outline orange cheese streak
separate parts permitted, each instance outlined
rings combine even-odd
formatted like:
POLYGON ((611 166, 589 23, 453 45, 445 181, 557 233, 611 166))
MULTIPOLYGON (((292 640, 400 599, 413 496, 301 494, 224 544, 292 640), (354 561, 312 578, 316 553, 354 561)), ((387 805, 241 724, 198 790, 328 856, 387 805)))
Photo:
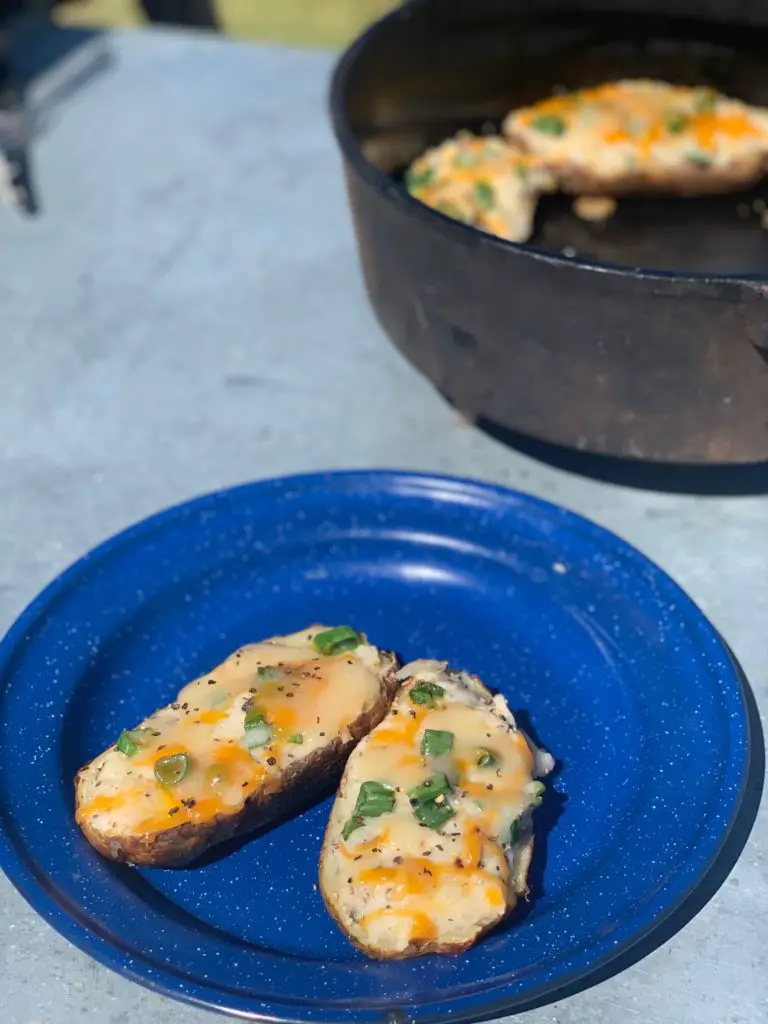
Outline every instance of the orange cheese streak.
MULTIPOLYGON (((394 888, 396 897, 421 896, 437 890, 449 879, 472 881, 481 878, 496 882, 497 878, 478 867, 479 856, 473 865, 462 867, 452 864, 442 864, 424 857, 411 857, 404 859, 403 863, 390 867, 385 866, 368 868, 359 873, 358 879, 361 884, 373 886, 385 886, 394 888)), ((482 841, 477 833, 477 845, 470 853, 477 856, 477 846, 482 849, 482 841)))
POLYGON ((286 733, 291 733, 295 730, 297 723, 297 713, 288 705, 283 706, 270 706, 269 719, 277 734, 286 733))
POLYGON ((409 714, 402 714, 402 722, 397 725, 378 730, 371 734, 368 742, 370 746, 410 745, 414 743, 424 718, 428 710, 423 706, 416 706, 415 711, 415 718, 409 714))
POLYGON ((533 772, 535 763, 534 756, 528 743, 524 736, 521 732, 518 731, 513 734, 514 741, 525 766, 525 770, 531 775, 533 772))
POLYGON ((98 814, 106 814, 113 810, 118 809, 125 803, 126 796, 125 793, 120 793, 110 796, 98 794, 87 804, 78 808, 76 814, 76 819, 78 822, 90 816, 98 814))
MULTIPOLYGON (((171 791, 161 788, 158 792, 153 792, 150 804, 148 817, 140 822, 137 831, 141 833, 146 833, 165 830, 181 823, 170 813, 174 807, 179 807, 178 817, 183 817, 179 812, 182 810, 178 796, 171 791)), ((134 799, 138 800, 142 799, 141 794, 134 793, 134 799)))
POLYGON ((198 723, 201 724, 213 725, 223 720, 226 716, 226 712, 219 709, 209 709, 201 712, 190 720, 190 725, 198 723))
POLYGON ((483 838, 479 830, 475 828, 470 830, 465 840, 464 852, 462 858, 462 862, 465 869, 475 869, 480 863, 484 847, 483 838))
POLYGON ((358 844, 352 853, 343 843, 339 847, 339 853, 346 858, 352 860, 356 860, 360 854, 366 853, 376 847, 389 841, 389 829, 384 829, 380 834, 369 840, 358 844))
POLYGON ((436 864, 426 858, 413 858, 405 859, 402 864, 391 867, 384 866, 365 869, 358 876, 361 884, 376 886, 380 885, 394 887, 397 895, 420 895, 438 888, 446 873, 458 873, 459 869, 449 865, 436 864))
POLYGON ((485 892, 486 899, 491 906, 495 908, 502 908, 505 904, 505 896, 500 886, 496 885, 486 887, 485 892))
POLYGON ((417 768, 421 767, 425 764, 425 760, 420 754, 404 753, 398 758, 397 765, 398 769, 417 768))
POLYGON ((613 128, 607 129, 602 133, 602 137, 605 142, 609 144, 613 144, 631 142, 632 138, 629 133, 629 132, 624 129, 611 127, 613 128))
POLYGON ((639 143, 640 152, 645 156, 649 156, 653 148, 662 138, 663 124, 659 119, 649 127, 646 133, 639 143))
POLYGON ((761 134, 744 113, 734 113, 726 115, 714 112, 700 114, 694 119, 692 127, 693 135, 698 145, 704 149, 713 147, 716 142, 716 135, 721 134, 734 138, 755 137, 761 134))
POLYGON ((506 902, 506 877, 499 878, 477 867, 483 844, 479 832, 475 831, 469 842, 471 846, 467 856, 475 860, 463 868, 448 864, 439 864, 425 858, 408 858, 403 864, 393 867, 377 867, 361 871, 357 880, 364 885, 393 887, 393 898, 403 900, 406 904, 396 911, 390 910, 374 911, 362 920, 370 920, 387 913, 405 915, 419 919, 420 927, 412 932, 411 939, 435 937, 430 933, 425 933, 423 923, 426 919, 423 913, 412 910, 407 904, 411 897, 422 899, 435 893, 450 879, 468 883, 474 883, 481 880, 485 882, 482 890, 486 900, 493 908, 503 907, 506 902))
POLYGON ((248 777, 254 779, 261 779, 265 773, 264 768, 255 762, 247 750, 233 742, 218 745, 213 759, 214 765, 221 765, 234 770, 239 770, 248 777))
POLYGON ((437 938, 437 931, 434 923, 428 915, 415 911, 380 908, 366 915, 361 920, 361 924, 365 925, 373 921, 388 918, 402 918, 411 920, 411 926, 409 941, 429 941, 437 938))

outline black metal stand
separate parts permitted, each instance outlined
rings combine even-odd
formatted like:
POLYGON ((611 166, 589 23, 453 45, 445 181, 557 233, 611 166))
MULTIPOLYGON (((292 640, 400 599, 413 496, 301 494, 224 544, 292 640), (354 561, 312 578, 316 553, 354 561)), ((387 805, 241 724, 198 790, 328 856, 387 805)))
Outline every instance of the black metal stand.
MULTIPOLYGON (((29 215, 36 214, 39 208, 35 192, 33 188, 23 93, 14 73, 11 52, 11 31, 6 17, 0 17, 0 159, 4 164, 13 197, 19 208, 29 215)), ((0 16, 13 14, 17 4, 3 0, 0 4, 0 16)))

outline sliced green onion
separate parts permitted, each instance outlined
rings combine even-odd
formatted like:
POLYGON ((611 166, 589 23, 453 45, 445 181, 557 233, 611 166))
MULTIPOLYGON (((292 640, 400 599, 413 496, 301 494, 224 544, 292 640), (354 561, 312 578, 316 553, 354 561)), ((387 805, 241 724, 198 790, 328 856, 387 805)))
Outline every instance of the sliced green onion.
POLYGON ((429 802, 417 805, 413 810, 415 817, 423 824, 432 829, 437 830, 450 819, 455 816, 455 812, 447 802, 437 803, 434 800, 429 802))
POLYGON ((249 751, 265 746, 270 742, 272 735, 270 727, 266 722, 264 713, 256 709, 251 709, 246 713, 244 722, 245 736, 245 745, 249 751))
POLYGON ((422 171, 418 171, 412 167, 405 172, 405 184, 409 191, 420 188, 431 183, 434 177, 434 173, 431 168, 427 168, 422 171))
POLYGON ((159 782, 166 786, 175 786, 184 780, 189 772, 190 760, 186 753, 178 753, 158 760, 154 766, 154 775, 159 782))
POLYGON ((133 756, 141 749, 145 747, 151 742, 152 734, 152 730, 147 727, 140 727, 134 730, 123 730, 118 739, 116 746, 119 751, 127 756, 133 756))
POLYGON ((360 818, 377 817, 392 811, 395 801, 395 792, 393 787, 373 781, 367 781, 361 785, 353 815, 360 818))
POLYGON ((373 781, 367 781, 361 785, 353 815, 346 823, 342 831, 342 837, 346 840, 355 831, 365 824, 365 818, 378 817, 393 810, 395 799, 395 792, 393 788, 387 785, 373 781))
POLYGON ((566 123, 562 118, 556 115, 539 115, 532 123, 532 127, 542 133, 558 137, 563 135, 566 130, 566 123))
POLYGON ((363 636, 348 626, 337 626, 316 635, 312 641, 315 648, 321 655, 332 656, 354 650, 363 643, 363 636))
POLYGON ((516 820, 511 823, 508 842, 510 845, 514 845, 518 842, 520 831, 519 820, 516 820))
POLYGON ((250 750, 256 749, 267 745, 270 741, 272 736, 270 727, 263 720, 260 722, 255 722, 251 725, 246 727, 245 736, 245 746, 250 750))
POLYGON ((694 106, 696 111, 702 113, 712 111, 716 106, 719 97, 717 92, 713 89, 706 88, 697 91, 694 96, 694 106))
POLYGON ((449 731, 426 729, 421 744, 421 754, 424 756, 433 756, 435 757, 450 753, 453 745, 454 734, 449 731))
POLYGON ((289 737, 289 742, 293 744, 300 745, 304 744, 304 736, 300 733, 296 733, 289 737))
POLYGON ((498 764, 496 756, 490 751, 486 749, 480 749, 477 754, 476 765, 480 768, 493 768, 498 764))
POLYGON ((474 187, 474 192, 475 200, 482 209, 486 210, 490 210, 493 206, 495 202, 495 192, 491 184, 485 181, 478 181, 474 187))
POLYGON ((465 221, 466 217, 459 207, 448 201, 441 200, 435 204, 435 209, 445 215, 453 219, 461 221, 465 221))
POLYGON ((689 124, 689 118, 685 115, 678 112, 670 112, 666 117, 665 124, 668 131, 673 134, 680 134, 685 131, 689 124))
POLYGON ((450 782, 445 774, 438 774, 431 777, 424 782, 410 790, 408 794, 413 806, 429 802, 440 796, 444 796, 452 792, 452 788, 450 782))
POLYGON ((352 816, 345 824, 342 830, 342 839, 347 840, 352 833, 363 826, 364 822, 363 818, 352 816))
POLYGON ((410 700, 416 704, 434 707, 438 698, 442 697, 445 691, 442 687, 434 683, 422 681, 417 683, 410 691, 409 696, 410 700))
POLYGON ((259 666, 257 670, 257 675, 260 680, 267 681, 276 681, 279 677, 279 673, 275 668, 268 666, 259 666))
POLYGON ((686 158, 688 162, 702 169, 710 167, 712 163, 712 159, 706 154, 699 151, 691 151, 686 154, 686 158))
POLYGON ((524 181, 528 179, 530 171, 529 167, 524 164, 517 164, 515 167, 515 173, 518 179, 524 181))
POLYGON ((140 744, 136 742, 136 733, 124 730, 120 734, 116 746, 118 751, 128 757, 131 757, 138 753, 141 748, 140 744))
POLYGON ((428 779, 423 783, 409 791, 409 797, 415 817, 423 824, 432 829, 437 829, 448 820, 453 817, 455 813, 446 800, 446 796, 452 791, 450 782, 444 774, 438 774, 428 779))

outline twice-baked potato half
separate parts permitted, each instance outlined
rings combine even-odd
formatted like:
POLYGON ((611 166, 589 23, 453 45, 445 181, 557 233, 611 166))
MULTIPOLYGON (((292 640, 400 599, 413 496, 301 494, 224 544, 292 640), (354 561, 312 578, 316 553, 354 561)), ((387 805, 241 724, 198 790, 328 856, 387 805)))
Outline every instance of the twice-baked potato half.
POLYGON ((405 182, 411 195, 445 215, 476 227, 486 232, 514 242, 526 242, 532 233, 538 196, 555 188, 554 177, 535 156, 519 151, 499 136, 474 136, 467 132, 463 132, 418 156, 406 173, 405 182))
POLYGON ((465 950, 502 920, 527 890, 526 878, 533 847, 531 814, 541 801, 544 785, 538 779, 553 768, 552 756, 536 749, 518 728, 502 696, 492 696, 479 680, 462 672, 447 672, 445 663, 424 661, 407 665, 399 675, 405 681, 386 718, 350 755, 329 820, 320 860, 319 881, 328 910, 352 943, 374 959, 397 959, 430 953, 457 953, 465 950))
POLYGON ((513 110, 504 120, 503 133, 508 142, 539 159, 556 179, 559 191, 582 196, 614 196, 649 193, 692 196, 732 191, 752 185, 765 173, 768 150, 768 110, 747 105, 709 88, 680 86, 652 80, 640 79, 605 83, 593 88, 552 96, 528 107, 513 110))
POLYGON ((154 866, 185 864, 222 840, 251 831, 307 803, 336 780, 351 749, 385 716, 397 688, 395 659, 368 643, 364 636, 345 626, 330 628, 317 625, 297 633, 242 647, 217 668, 185 686, 174 702, 146 718, 137 728, 122 732, 116 743, 79 771, 75 780, 77 822, 94 849, 110 859, 154 866))

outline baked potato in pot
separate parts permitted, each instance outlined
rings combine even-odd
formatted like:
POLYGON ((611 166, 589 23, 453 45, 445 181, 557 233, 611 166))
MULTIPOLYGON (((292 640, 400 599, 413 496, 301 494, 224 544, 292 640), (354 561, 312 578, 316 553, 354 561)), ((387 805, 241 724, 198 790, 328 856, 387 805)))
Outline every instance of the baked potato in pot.
POLYGON ((768 110, 727 97, 710 88, 681 86, 645 79, 610 82, 591 88, 551 96, 533 105, 510 111, 503 124, 503 133, 508 142, 535 158, 555 178, 559 191, 582 196, 617 196, 643 193, 691 196, 733 191, 752 186, 768 169, 768 110))

